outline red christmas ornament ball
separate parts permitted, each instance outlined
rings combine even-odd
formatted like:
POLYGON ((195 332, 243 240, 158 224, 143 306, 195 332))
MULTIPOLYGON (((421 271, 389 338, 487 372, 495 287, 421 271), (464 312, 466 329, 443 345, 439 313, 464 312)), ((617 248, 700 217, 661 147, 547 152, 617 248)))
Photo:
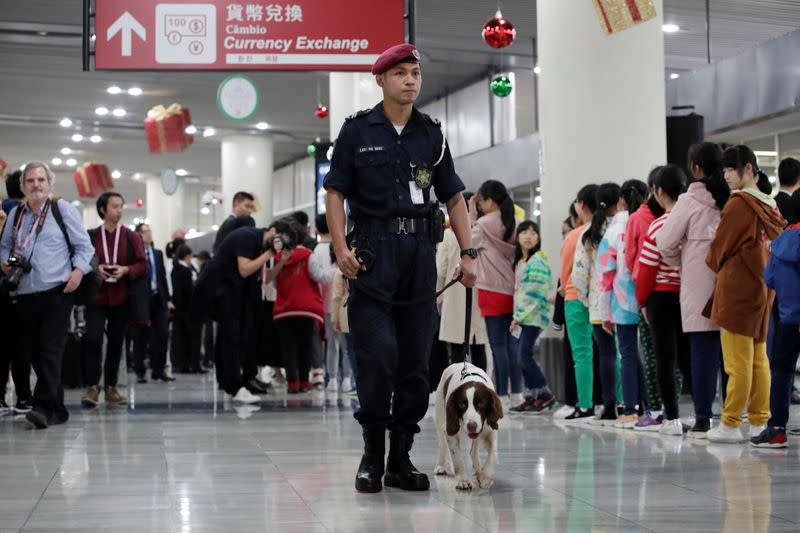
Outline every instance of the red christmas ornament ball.
POLYGON ((137 199, 135 203, 137 208, 138 207, 140 208, 142 207, 144 203, 142 199, 137 199))
POLYGON ((508 20, 502 17, 502 13, 498 10, 495 16, 484 24, 482 32, 482 36, 485 42, 490 46, 498 49, 507 47, 512 43, 516 35, 516 31, 512 23, 508 20))
POLYGON ((319 119, 323 119, 328 117, 329 113, 329 111, 327 107, 320 104, 321 105, 318 105, 315 111, 315 116, 319 119))

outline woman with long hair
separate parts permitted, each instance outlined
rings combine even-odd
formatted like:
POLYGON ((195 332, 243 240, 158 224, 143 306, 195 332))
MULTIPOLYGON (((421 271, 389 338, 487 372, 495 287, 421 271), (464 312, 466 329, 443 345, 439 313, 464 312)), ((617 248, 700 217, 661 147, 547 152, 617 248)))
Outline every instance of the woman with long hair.
POLYGON ((472 223, 472 238, 474 247, 478 250, 477 267, 478 274, 476 284, 480 311, 486 322, 486 327, 493 358, 496 390, 501 399, 507 397, 510 383, 512 396, 509 402, 515 405, 522 401, 522 379, 517 356, 517 340, 509 330, 513 317, 515 231, 514 204, 504 185, 497 180, 489 180, 483 183, 469 202, 469 212, 472 223))
POLYGON ((531 220, 525 220, 517 226, 516 235, 514 312, 510 330, 512 334, 519 333, 518 352, 518 359, 527 390, 524 401, 510 410, 514 412, 524 412, 541 413, 555 405, 555 396, 550 389, 545 377, 533 356, 534 346, 543 329, 549 325, 554 307, 552 299, 555 293, 555 285, 546 254, 542 250, 539 226, 531 220))
POLYGON ((600 381, 604 407, 603 411, 589 422, 601 425, 613 425, 617 419, 617 352, 613 331, 609 326, 611 318, 610 308, 603 305, 601 298, 601 272, 597 267, 595 261, 599 247, 606 230, 617 212, 622 188, 617 183, 606 183, 599 186, 597 192, 597 201, 598 207, 593 216, 589 227, 583 234, 576 247, 572 276, 576 291, 579 298, 589 310, 589 317, 593 330, 593 337, 598 346, 600 357, 600 381))
POLYGON ((689 437, 704 439, 711 426, 712 406, 716 393, 721 357, 721 346, 718 326, 702 315, 703 309, 713 293, 717 275, 705 263, 713 237, 719 224, 721 211, 731 194, 722 174, 722 149, 714 143, 702 142, 691 146, 688 153, 688 163, 693 179, 686 193, 681 195, 659 233, 657 244, 659 250, 668 262, 680 267, 680 306, 682 327, 689 337, 691 356, 692 394, 695 412, 695 423, 688 433, 689 437))

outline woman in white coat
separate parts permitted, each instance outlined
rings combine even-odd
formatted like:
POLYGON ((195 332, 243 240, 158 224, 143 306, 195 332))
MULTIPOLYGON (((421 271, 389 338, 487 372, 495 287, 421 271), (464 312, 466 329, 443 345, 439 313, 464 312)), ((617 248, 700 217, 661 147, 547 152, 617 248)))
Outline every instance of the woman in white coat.
MULTIPOLYGON (((441 308, 441 318, 439 336, 439 340, 448 344, 451 363, 464 362, 466 347, 464 343, 466 312, 466 291, 471 290, 458 283, 446 290, 440 298, 441 308)), ((460 248, 453 230, 449 228, 445 231, 444 240, 438 246, 436 255, 437 271, 437 291, 442 289, 452 277, 460 262, 460 248)), ((485 322, 479 311, 477 295, 473 293, 470 335, 470 346, 471 362, 483 370, 487 371, 486 345, 488 341, 485 322)), ((464 196, 467 203, 473 194, 465 191, 464 196)))

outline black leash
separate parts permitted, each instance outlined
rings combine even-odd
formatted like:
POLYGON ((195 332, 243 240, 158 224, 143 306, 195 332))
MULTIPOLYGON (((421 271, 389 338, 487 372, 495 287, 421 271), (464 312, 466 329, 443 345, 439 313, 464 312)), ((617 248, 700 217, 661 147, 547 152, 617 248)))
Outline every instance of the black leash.
POLYGON ((465 314, 466 318, 465 323, 465 339, 464 337, 465 351, 464 364, 461 371, 461 379, 464 380, 469 375, 468 362, 471 362, 471 348, 470 350, 471 340, 470 338, 471 334, 471 322, 472 308, 473 288, 467 288, 466 293, 466 310, 465 314))

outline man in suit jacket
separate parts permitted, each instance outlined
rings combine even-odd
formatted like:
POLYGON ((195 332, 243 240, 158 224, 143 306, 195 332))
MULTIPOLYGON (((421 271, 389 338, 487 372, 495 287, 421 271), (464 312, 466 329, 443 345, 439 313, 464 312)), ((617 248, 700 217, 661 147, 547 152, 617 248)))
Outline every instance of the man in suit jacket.
POLYGON ((171 276, 175 309, 173 315, 172 340, 172 360, 173 366, 183 373, 207 373, 201 366, 200 355, 200 324, 193 322, 190 315, 194 282, 197 273, 192 263, 192 251, 190 247, 184 244, 179 247, 176 252, 176 262, 172 271, 171 276))
POLYGON ((233 211, 218 229, 213 246, 213 252, 216 253, 220 245, 227 235, 237 228, 242 226, 238 224, 236 219, 243 217, 248 217, 256 211, 255 198, 251 193, 240 191, 235 194, 233 198, 233 211))
POLYGON ((134 350, 135 354, 137 379, 138 383, 146 383, 145 353, 149 353, 151 376, 154 381, 159 380, 166 382, 174 381, 174 378, 166 375, 165 368, 169 334, 169 314, 173 312, 174 308, 168 287, 163 252, 154 248, 151 227, 147 224, 138 224, 136 230, 143 240, 145 251, 145 257, 149 264, 151 297, 150 302, 150 326, 134 326, 134 350))

